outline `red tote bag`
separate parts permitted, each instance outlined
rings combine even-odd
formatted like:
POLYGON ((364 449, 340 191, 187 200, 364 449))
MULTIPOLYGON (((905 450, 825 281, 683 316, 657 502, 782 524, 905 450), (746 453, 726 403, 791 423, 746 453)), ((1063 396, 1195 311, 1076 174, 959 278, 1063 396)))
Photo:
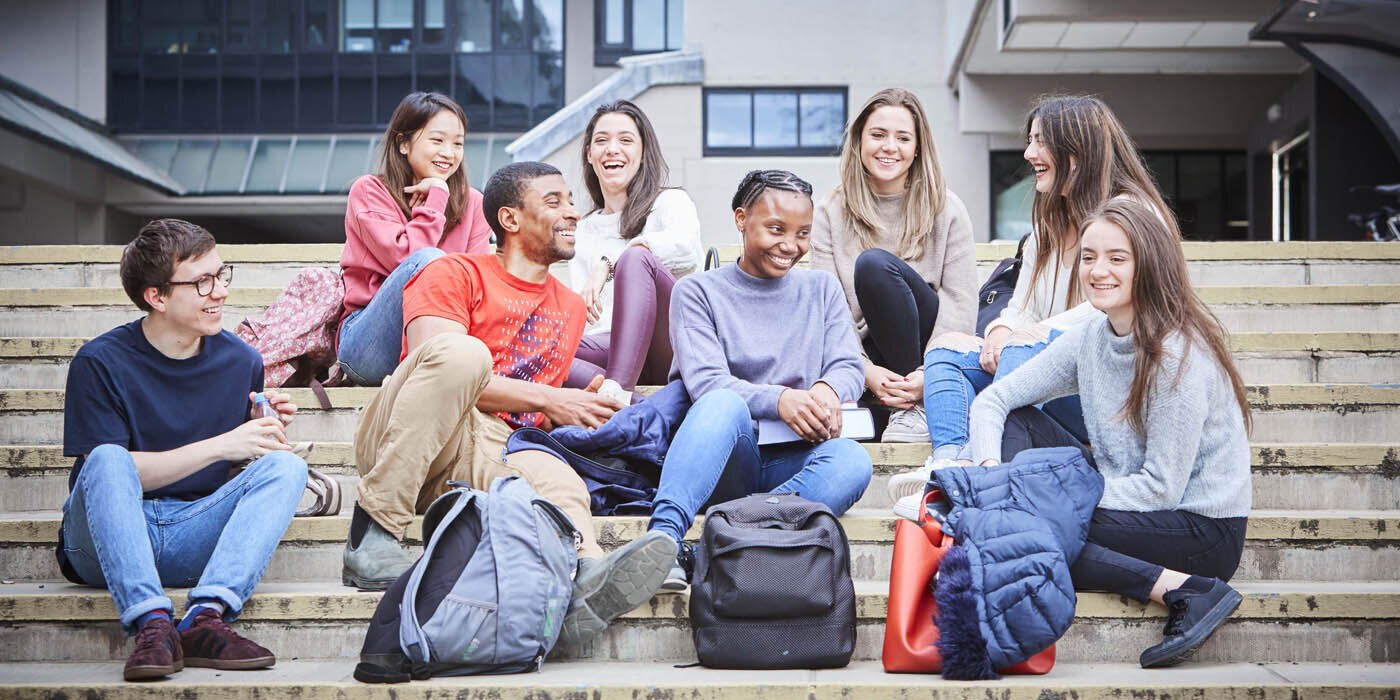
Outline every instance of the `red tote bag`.
MULTIPOLYGON (((952 537, 945 535, 937 522, 927 516, 927 509, 921 506, 919 524, 902 518, 897 523, 890 582, 882 660, 886 672, 938 673, 942 671, 942 660, 936 644, 940 634, 933 617, 936 607, 931 583, 944 555, 953 544, 952 537)), ((997 670, 1002 674, 1042 675, 1050 672, 1055 660, 1055 649, 1053 645, 1025 661, 1009 668, 997 670)), ((924 505, 941 494, 935 491, 925 496, 924 505)))

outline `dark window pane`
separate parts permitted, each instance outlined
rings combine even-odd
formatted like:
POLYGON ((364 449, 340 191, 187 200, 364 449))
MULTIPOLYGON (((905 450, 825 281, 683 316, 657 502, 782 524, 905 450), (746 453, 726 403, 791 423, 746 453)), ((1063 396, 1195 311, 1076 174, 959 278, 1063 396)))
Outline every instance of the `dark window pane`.
POLYGON ((332 56, 328 54, 302 54, 299 60, 299 102, 298 123, 300 128, 305 129, 327 130, 335 127, 334 113, 332 56))
POLYGON ((261 36, 260 47, 263 52, 286 53, 292 51, 296 20, 295 0, 265 0, 260 9, 257 26, 261 36))
POLYGON ((180 53, 180 0, 142 0, 142 28, 141 32, 143 53, 171 54, 180 53))
POLYGON ((294 146, 291 155, 283 192, 288 193, 302 193, 319 192, 330 152, 330 140, 300 138, 294 146))
POLYGON ((112 59, 109 64, 111 73, 109 92, 109 121, 113 126, 130 128, 139 125, 141 121, 141 88, 138 69, 139 59, 112 59))
POLYGON ((182 4, 183 14, 183 51, 192 54, 202 54, 217 53, 219 49, 221 11, 219 7, 222 3, 218 0, 184 0, 182 4))
POLYGON ((666 22, 665 15, 665 0, 633 0, 632 23, 632 50, 639 52, 664 50, 666 22))
POLYGON ((1230 153, 1225 156, 1225 229, 1221 237, 1242 240, 1248 236, 1247 169, 1246 164, 1246 157, 1244 153, 1230 153))
POLYGON ((221 105, 221 125, 223 129, 248 131, 257 128, 256 99, 256 58, 252 56, 226 56, 223 65, 221 105))
POLYGON ((337 104, 336 121, 337 125, 372 126, 374 119, 372 97, 372 87, 373 65, 371 56, 356 56, 342 55, 339 59, 337 74, 337 104))
POLYGON ((448 54, 418 53, 413 57, 416 63, 416 90, 436 92, 446 95, 451 95, 450 71, 451 67, 451 58, 448 54))
POLYGON ((292 129, 295 123, 295 60, 292 56, 274 55, 260 57, 259 122, 259 129, 292 129))
POLYGON ((178 147, 178 141, 171 139, 143 139, 135 149, 137 154, 144 160, 164 171, 169 172, 176 151, 178 147))
POLYGON ((413 0, 377 0, 378 16, 378 41, 380 49, 396 53, 406 53, 410 51, 413 25, 413 0))
POLYGON ((534 109, 531 122, 537 124, 563 107, 564 70, 562 54, 536 56, 537 73, 534 80, 534 109))
POLYGON ((143 59, 144 79, 142 113, 142 126, 146 129, 178 129, 178 56, 147 55, 143 59))
POLYGON ((343 39, 342 52, 369 52, 375 50, 374 35, 374 0, 343 0, 341 5, 342 17, 342 35, 343 39))
POLYGON ((482 55, 460 56, 456 57, 456 68, 454 98, 463 108, 468 118, 469 128, 474 124, 486 125, 491 123, 491 102, 493 98, 492 83, 493 72, 491 55, 482 55))
POLYGON ((246 168, 250 151, 251 139, 224 139, 219 142, 214 154, 204 189, 205 193, 229 193, 238 191, 246 168))
POLYGON ((800 96, 801 124, 800 145, 805 148, 814 147, 840 147, 845 120, 843 95, 835 93, 805 93, 800 96))
POLYGON ((525 12, 524 8, 525 0, 500 0, 499 9, 498 48, 525 48, 525 12))
POLYGON ((1218 153, 1181 155, 1178 160, 1180 192, 1177 207, 1180 216, 1183 233, 1191 233, 1193 238, 1204 240, 1214 240, 1221 236, 1224 217, 1222 158, 1218 153))
POLYGON ((376 70, 378 79, 377 92, 378 108, 376 114, 376 124, 386 126, 393 112, 403 97, 413 91, 411 70, 412 56, 379 56, 376 70))
POLYGON ((754 125, 754 148, 795 148, 797 144, 797 96, 792 93, 757 92, 753 99, 754 125))
POLYGON ((117 53, 127 54, 136 52, 140 50, 140 41, 139 0, 119 0, 113 8, 116 14, 112 19, 115 29, 113 36, 113 50, 117 53))
POLYGON ((371 139, 339 138, 334 146, 325 182, 325 192, 346 192, 355 178, 374 168, 369 162, 371 139))
POLYGON ((216 58, 212 56, 187 56, 184 60, 181 99, 181 129, 213 130, 217 125, 218 112, 217 93, 217 70, 215 64, 216 58))
POLYGON ((171 176, 192 192, 202 191, 204 181, 207 176, 210 163, 216 142, 211 139, 184 139, 180 143, 169 172, 171 176))
POLYGON ((306 0, 305 33, 303 40, 303 47, 307 50, 325 50, 333 44, 333 31, 330 19, 330 0, 306 0))
POLYGON ((751 123, 752 112, 751 95, 747 93, 711 93, 706 96, 706 146, 716 148, 737 147, 746 148, 751 146, 751 123))
POLYGON ((231 51, 247 51, 254 48, 252 19, 250 3, 238 2, 229 3, 226 21, 226 34, 224 40, 225 49, 231 51))
POLYGON ((992 194, 993 240, 1018 240, 1031 230, 1031 213, 1034 196, 1034 178, 1027 164, 1018 152, 992 152, 990 174, 992 194))
POLYGON ((533 50, 544 52, 561 51, 563 47, 563 0, 532 0, 535 11, 533 17, 533 50))
POLYGON ((423 9, 424 13, 422 27, 422 39, 424 44, 430 46, 442 46, 446 40, 446 0, 423 0, 423 9))
POLYGON ((603 43, 610 45, 619 45, 625 41, 625 31, 624 26, 625 18, 625 0, 605 0, 604 11, 603 43))
POLYGON ((684 0, 668 0, 666 27, 666 49, 671 50, 677 50, 683 48, 684 42, 684 0))
POLYGON ((250 193, 261 192, 277 192, 280 187, 290 147, 290 139, 260 139, 251 164, 249 176, 245 191, 250 193))
POLYGON ((1174 155, 1170 153, 1149 153, 1144 154, 1144 160, 1149 170, 1157 182, 1160 192, 1169 204, 1175 201, 1177 197, 1176 178, 1176 160, 1174 155))
POLYGON ((456 51, 466 53, 491 51, 492 42, 491 0, 458 0, 457 29, 457 42, 456 51))
POLYGON ((533 70, 533 57, 528 55, 496 55, 495 60, 495 103, 494 126, 506 128, 520 128, 528 126, 528 107, 532 100, 531 77, 533 70))

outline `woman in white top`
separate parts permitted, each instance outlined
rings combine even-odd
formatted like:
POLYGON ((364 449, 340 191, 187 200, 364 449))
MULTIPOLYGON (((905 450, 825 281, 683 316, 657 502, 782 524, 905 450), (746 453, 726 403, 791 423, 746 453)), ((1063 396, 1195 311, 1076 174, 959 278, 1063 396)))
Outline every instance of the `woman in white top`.
POLYGON ((680 188, 663 188, 669 172, 651 124, 643 112, 632 102, 622 100, 599 107, 588 124, 583 145, 584 179, 595 209, 577 225, 575 257, 569 263, 571 287, 585 299, 589 322, 565 385, 582 388, 599 376, 616 381, 623 390, 631 391, 638 383, 665 384, 672 359, 668 325, 671 290, 677 279, 701 269, 703 262, 698 215, 692 200, 680 188))
MULTIPOLYGON (((1033 234, 1024 248, 1024 262, 1011 299, 1002 314, 987 326, 985 339, 961 333, 949 333, 935 339, 925 358, 925 397, 933 454, 923 469, 891 478, 888 489, 895 500, 922 492, 929 470, 955 463, 967 442, 970 406, 975 395, 1041 351, 1062 332, 1101 313, 1085 301, 1075 273, 1081 223, 1106 200, 1124 196, 1154 209, 1172 234, 1179 237, 1178 226, 1126 130, 1102 101, 1088 96, 1055 96, 1041 99, 1028 115, 1025 158, 1034 170, 1033 234)), ((1045 411, 1082 440, 1086 440, 1078 397, 1067 397, 1047 404, 1045 411)))

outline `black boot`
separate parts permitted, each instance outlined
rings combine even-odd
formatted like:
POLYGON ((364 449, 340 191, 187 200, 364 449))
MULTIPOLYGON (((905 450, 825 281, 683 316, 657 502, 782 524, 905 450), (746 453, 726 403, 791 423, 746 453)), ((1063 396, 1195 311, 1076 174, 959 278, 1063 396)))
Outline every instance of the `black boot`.
POLYGON ((1162 642, 1144 651, 1140 657, 1140 665, 1144 668, 1166 667, 1179 664, 1208 639, 1221 624, 1235 611, 1242 601, 1242 595, 1219 579, 1192 576, 1179 588, 1165 593, 1163 597, 1168 609, 1168 617, 1162 642))

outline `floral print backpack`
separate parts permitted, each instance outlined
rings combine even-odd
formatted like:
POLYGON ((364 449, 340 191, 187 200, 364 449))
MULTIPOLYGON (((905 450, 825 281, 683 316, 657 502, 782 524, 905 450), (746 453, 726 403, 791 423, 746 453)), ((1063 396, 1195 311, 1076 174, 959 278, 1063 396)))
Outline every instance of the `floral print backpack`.
POLYGON ((307 267, 300 270, 285 289, 260 318, 245 318, 236 329, 236 334, 260 353, 264 361, 265 383, 266 388, 312 386, 313 382, 330 386, 342 383, 342 373, 336 361, 335 340, 345 292, 340 269, 307 267))

